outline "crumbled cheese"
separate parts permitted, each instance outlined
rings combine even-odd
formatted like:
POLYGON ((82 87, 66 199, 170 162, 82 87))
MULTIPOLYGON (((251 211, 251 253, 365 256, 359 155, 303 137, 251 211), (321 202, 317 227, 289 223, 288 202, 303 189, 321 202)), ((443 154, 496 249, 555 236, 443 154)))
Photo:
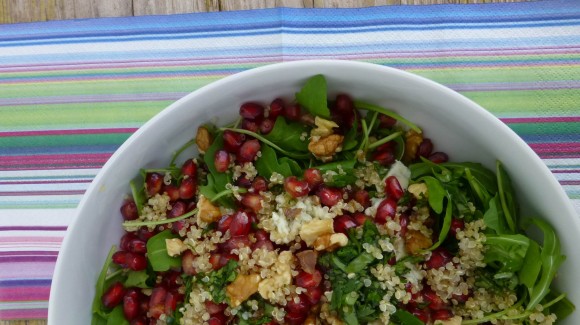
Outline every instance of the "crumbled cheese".
POLYGON ((187 246, 178 238, 173 238, 169 239, 166 239, 166 249, 169 256, 177 256, 187 249, 187 246))
POLYGON ((389 170, 383 181, 387 178, 391 176, 395 176, 399 182, 403 190, 407 189, 407 188, 409 184, 409 180, 411 176, 411 172, 409 168, 401 162, 399 161, 395 161, 389 170))

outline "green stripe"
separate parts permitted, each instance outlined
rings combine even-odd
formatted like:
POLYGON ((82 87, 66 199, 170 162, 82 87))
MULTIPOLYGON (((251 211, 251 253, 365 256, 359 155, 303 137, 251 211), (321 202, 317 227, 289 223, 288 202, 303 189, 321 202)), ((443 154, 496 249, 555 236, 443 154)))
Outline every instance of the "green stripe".
POLYGON ((552 135, 559 134, 557 135, 565 134, 580 135, 580 122, 570 122, 548 123, 540 122, 542 123, 512 123, 508 126, 517 133, 521 135, 529 134, 538 135, 552 135))
POLYGON ((106 134, 86 134, 64 135, 25 136, 7 137, 0 138, 0 147, 54 147, 77 146, 113 145, 120 145, 133 133, 108 133, 106 134))

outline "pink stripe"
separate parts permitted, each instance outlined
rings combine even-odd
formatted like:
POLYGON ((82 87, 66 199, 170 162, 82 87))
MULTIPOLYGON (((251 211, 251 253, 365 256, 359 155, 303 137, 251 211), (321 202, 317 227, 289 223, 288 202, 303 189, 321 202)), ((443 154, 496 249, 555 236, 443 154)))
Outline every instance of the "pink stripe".
POLYGON ((47 300, 49 296, 50 286, 19 286, 15 287, 0 288, 0 302, 7 302, 30 301, 47 300))
POLYGON ((558 182, 562 185, 580 185, 580 180, 561 180, 558 182))
POLYGON ((505 123, 548 123, 571 122, 580 122, 580 116, 555 116, 551 117, 532 117, 500 118, 505 123))
POLYGON ((580 169, 564 169, 560 170, 556 169, 558 170, 551 170, 552 173, 562 173, 569 174, 576 173, 580 173, 580 169))
POLYGON ((62 242, 62 237, 37 236, 28 236, 24 237, 18 236, 9 236, 3 237, 5 236, 1 237, 0 238, 0 243, 6 244, 15 243, 41 243, 39 242, 46 243, 58 243, 62 242))
POLYGON ((53 275, 55 265, 55 261, 32 262, 26 261, 15 263, 4 263, 0 268, 0 279, 4 280, 9 279, 51 279, 53 275))
POLYGON ((7 137, 30 136, 38 136, 61 135, 70 135, 93 134, 105 134, 128 133, 134 133, 138 128, 106 128, 104 129, 81 129, 59 130, 40 130, 22 131, 18 131, 0 132, 0 137, 7 137))
POLYGON ((0 197, 5 196, 38 196, 42 195, 46 196, 55 195, 81 195, 85 193, 85 190, 56 190, 52 191, 4 191, 0 192, 0 197))
POLYGON ((14 310, 0 310, 0 319, 5 320, 30 319, 44 319, 48 317, 48 309, 16 309, 14 310))
POLYGON ((561 143, 531 143, 529 144, 532 149, 538 153, 546 153, 550 152, 559 153, 576 153, 580 155, 580 143, 568 142, 561 143))
POLYGON ((89 183, 93 180, 89 179, 85 179, 85 180, 80 179, 78 180, 60 180, 38 181, 0 181, 0 185, 26 185, 45 184, 72 184, 85 183, 89 183))
POLYGON ((96 153, 92 154, 75 154, 39 155, 27 155, 5 156, 0 157, 0 170, 32 170, 51 169, 67 167, 71 168, 100 168, 110 157, 113 153, 96 153))

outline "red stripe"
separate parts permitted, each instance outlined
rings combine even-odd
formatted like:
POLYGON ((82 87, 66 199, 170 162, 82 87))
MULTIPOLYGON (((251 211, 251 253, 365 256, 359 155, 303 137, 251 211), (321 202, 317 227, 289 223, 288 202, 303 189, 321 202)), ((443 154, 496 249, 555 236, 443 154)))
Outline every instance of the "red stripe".
POLYGON ((16 131, 0 132, 0 137, 8 137, 31 136, 38 136, 61 135, 70 135, 93 134, 105 134, 128 133, 134 133, 138 128, 106 128, 104 129, 81 129, 59 130, 38 130, 20 131, 16 131))
POLYGON ((20 287, 4 288, 0 288, 0 302, 28 301, 33 301, 44 300, 48 299, 50 291, 50 286, 24 286, 26 287, 18 286, 20 287))
MULTIPOLYGON (((24 309, 4 310, 0 310, 0 319, 5 320, 13 320, 25 318, 28 319, 46 319, 48 316, 48 310, 43 308, 44 309, 24 309)), ((41 300, 48 300, 48 297, 46 297, 41 300)))
POLYGON ((575 153, 580 156, 580 143, 570 142, 563 142, 561 143, 533 143, 529 144, 532 149, 538 153, 575 153))
POLYGON ((113 153, 100 153, 84 154, 69 154, 39 155, 27 155, 5 156, 0 157, 0 170, 18 170, 41 169, 50 169, 67 167, 70 168, 100 168, 110 157, 113 153))

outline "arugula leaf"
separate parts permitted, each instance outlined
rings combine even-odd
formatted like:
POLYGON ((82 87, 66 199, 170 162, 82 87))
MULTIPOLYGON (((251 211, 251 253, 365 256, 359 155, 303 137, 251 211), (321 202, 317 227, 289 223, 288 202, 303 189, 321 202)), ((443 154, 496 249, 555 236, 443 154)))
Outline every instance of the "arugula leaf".
POLYGON ((379 106, 368 103, 361 101, 355 100, 355 107, 361 109, 370 111, 375 112, 389 116, 404 124, 418 133, 422 133, 422 130, 415 124, 398 114, 379 106))
POLYGON ((134 202, 135 202, 138 212, 139 216, 140 214, 141 216, 142 210, 147 201, 147 197, 145 191, 145 187, 142 178, 137 178, 135 179, 130 181, 130 186, 134 202))
POLYGON ((112 246, 108 254, 104 264, 97 280, 95 294, 93 301, 92 308, 92 312, 97 314, 102 313, 103 307, 101 300, 101 296, 102 296, 105 290, 105 284, 108 272, 112 262, 112 256, 116 251, 116 247, 112 246))
POLYGON ((500 161, 498 160, 496 163, 496 169, 498 188, 502 207, 507 225, 514 234, 516 232, 517 216, 517 204, 514 191, 511 185, 511 182, 508 175, 500 161))
POLYGON ((531 295, 534 287, 537 281, 542 267, 540 251, 540 246, 534 240, 530 240, 529 246, 524 259, 522 267, 518 273, 518 278, 520 283, 526 286, 528 290, 528 294, 531 295))
POLYGON ((358 116, 356 116, 353 125, 344 136, 342 147, 342 151, 348 151, 355 148, 359 142, 357 139, 358 135, 358 116))
POLYGON ((443 202, 445 195, 446 197, 446 192, 439 180, 431 176, 424 176, 419 180, 425 182, 428 190, 428 201, 430 206, 435 212, 439 214, 443 211, 443 202))
POLYGON ((499 194, 496 194, 489 202, 488 206, 489 206, 483 217, 484 222, 487 228, 494 230, 498 234, 504 234, 509 233, 504 217, 503 212, 501 208, 501 203, 499 198, 499 194))
POLYGON ((157 272, 161 272, 166 271, 172 268, 176 268, 181 267, 181 260, 180 256, 174 257, 169 256, 167 252, 166 239, 177 238, 178 236, 173 234, 170 230, 165 230, 150 238, 147 242, 147 256, 153 270, 157 272))
POLYGON ((117 305, 119 306, 115 307, 109 315, 106 325, 129 325, 129 322, 125 319, 122 305, 117 305))
POLYGON ((327 86, 325 77, 319 74, 308 79, 300 91, 296 95, 296 101, 310 113, 315 116, 319 116, 325 118, 330 118, 330 112, 327 105, 327 86))
POLYGON ((441 227, 438 239, 438 241, 431 246, 428 250, 433 250, 441 245, 445 240, 450 229, 452 220, 452 202, 450 198, 448 198, 447 207, 446 205, 446 210, 442 226, 441 227))
POLYGON ((489 265, 499 263, 498 272, 517 272, 522 268, 529 245, 529 238, 521 234, 505 234, 499 235, 487 234, 485 243, 486 249, 484 256, 484 262, 489 265))
POLYGON ((287 122, 284 117, 278 117, 275 122, 274 126, 270 133, 262 136, 285 150, 297 152, 308 152, 308 142, 305 138, 303 141, 303 133, 309 134, 310 127, 302 123, 292 122, 287 122))
POLYGON ((424 325, 424 323, 419 319, 408 311, 401 309, 397 309, 392 315, 392 319, 396 324, 413 325, 424 325))
POLYGON ((338 173, 339 169, 339 167, 344 170, 351 169, 353 169, 356 163, 356 161, 352 160, 344 160, 342 161, 337 161, 317 166, 316 165, 316 169, 320 170, 321 172, 334 171, 338 173))
MULTIPOLYGON (((558 320, 562 320, 564 319, 575 311, 575 306, 570 300, 565 297, 564 298, 558 301, 553 305, 549 308, 549 312, 554 313, 557 317, 558 320)), ((557 295, 553 292, 550 292, 547 296, 548 299, 556 298, 557 295)))
POLYGON ((275 150, 266 144, 262 144, 261 149, 261 156, 256 160, 255 165, 256 169, 260 175, 264 176, 268 180, 274 171, 286 177, 288 177, 293 175, 297 176, 302 175, 302 171, 300 167, 297 162, 287 157, 278 158, 275 150), (298 172, 298 175, 294 174, 298 172))
POLYGON ((464 168, 465 175, 465 179, 466 178, 471 188, 485 209, 489 208, 489 202, 492 196, 476 177, 473 176, 470 168, 464 168))
POLYGON ((152 288, 151 287, 146 283, 149 278, 149 275, 146 270, 141 270, 143 271, 129 271, 127 274, 127 278, 124 283, 125 288, 126 287, 152 288))

